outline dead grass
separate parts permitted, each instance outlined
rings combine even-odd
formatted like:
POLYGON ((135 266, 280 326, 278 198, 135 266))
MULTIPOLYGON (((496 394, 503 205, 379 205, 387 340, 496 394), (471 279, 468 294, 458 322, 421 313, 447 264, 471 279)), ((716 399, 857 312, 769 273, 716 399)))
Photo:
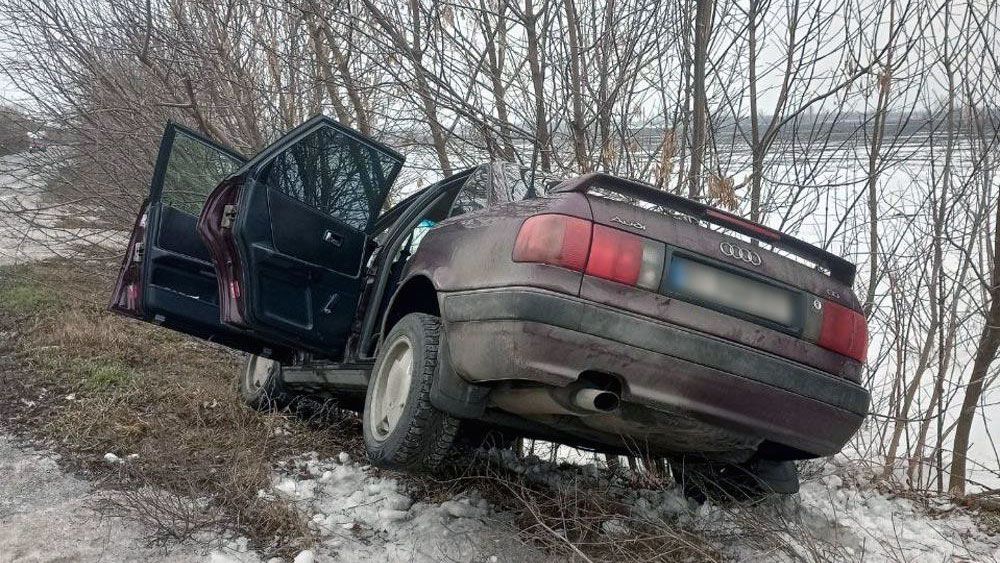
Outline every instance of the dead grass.
POLYGON ((111 512, 128 514, 152 526, 158 540, 190 540, 208 529, 247 536, 266 554, 289 554, 313 541, 305 517, 290 503, 258 498, 257 491, 269 487, 272 464, 279 459, 311 450, 326 455, 359 450, 359 434, 353 420, 342 420, 340 428, 310 423, 297 416, 259 413, 242 405, 231 386, 241 359, 233 353, 167 331, 112 315, 104 310, 103 300, 111 289, 99 278, 79 276, 65 263, 50 262, 0 271, 0 383, 7 392, 0 396, 0 407, 13 429, 58 449, 80 470, 120 490, 106 506, 111 512), (133 455, 124 465, 110 465, 102 460, 108 451, 122 458, 133 455))
POLYGON ((633 516, 629 507, 612 499, 606 491, 586 486, 539 487, 528 484, 522 479, 498 481, 501 492, 514 502, 513 510, 518 514, 517 527, 522 538, 548 552, 572 559, 580 558, 591 561, 722 561, 724 557, 701 536, 674 523, 665 521, 651 522, 633 516))

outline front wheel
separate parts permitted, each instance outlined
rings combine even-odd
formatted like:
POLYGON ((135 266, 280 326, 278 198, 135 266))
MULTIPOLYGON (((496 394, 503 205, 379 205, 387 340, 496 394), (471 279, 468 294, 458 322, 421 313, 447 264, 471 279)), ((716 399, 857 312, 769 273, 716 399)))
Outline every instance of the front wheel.
POLYGON ((439 353, 442 331, 440 318, 421 313, 413 313, 404 317, 394 326, 385 339, 377 358, 366 396, 363 423, 364 438, 370 461, 376 465, 409 471, 430 471, 439 466, 452 444, 459 427, 459 420, 435 408, 430 402, 430 389, 440 360, 439 353))
POLYGON ((260 410, 268 410, 282 407, 287 402, 288 394, 285 388, 282 376, 282 367, 279 362, 263 357, 255 355, 251 355, 244 364, 239 377, 237 386, 240 396, 244 403, 252 408, 260 410))

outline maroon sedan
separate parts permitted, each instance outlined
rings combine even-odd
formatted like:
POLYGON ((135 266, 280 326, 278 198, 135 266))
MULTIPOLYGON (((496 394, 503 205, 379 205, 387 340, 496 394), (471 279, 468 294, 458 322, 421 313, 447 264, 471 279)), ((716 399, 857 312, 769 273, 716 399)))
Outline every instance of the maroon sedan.
POLYGON ((594 173, 556 183, 511 164, 482 165, 451 176, 390 206, 385 201, 404 160, 397 152, 327 118, 317 116, 249 160, 178 125, 168 124, 147 202, 140 214, 111 304, 111 309, 252 354, 239 380, 244 399, 256 406, 268 406, 301 392, 326 395, 363 412, 365 440, 373 462, 415 471, 438 465, 464 425, 469 435, 497 428, 502 435, 535 437, 605 452, 667 457, 674 467, 747 475, 770 490, 793 492, 798 486, 793 461, 836 453, 860 426, 869 405, 869 393, 859 384, 867 347, 867 326, 852 288, 856 268, 851 263, 792 237, 717 209, 626 179, 594 173))

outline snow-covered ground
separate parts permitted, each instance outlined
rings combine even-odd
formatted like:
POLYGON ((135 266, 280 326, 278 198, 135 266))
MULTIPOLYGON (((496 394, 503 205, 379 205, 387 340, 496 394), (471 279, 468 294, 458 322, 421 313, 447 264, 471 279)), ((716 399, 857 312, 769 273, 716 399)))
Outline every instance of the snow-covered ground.
POLYGON ((719 529, 733 530, 758 521, 771 524, 784 523, 787 527, 773 526, 775 537, 770 539, 785 549, 769 551, 762 548, 769 541, 758 541, 722 546, 723 551, 742 561, 755 561, 767 557, 789 560, 815 560, 818 552, 826 552, 833 560, 930 562, 951 561, 997 561, 1000 556, 1000 537, 991 537, 979 529, 971 514, 943 500, 925 508, 908 499, 880 492, 868 484, 856 482, 857 467, 845 460, 835 458, 821 469, 820 474, 803 482, 799 494, 765 506, 733 509, 706 504, 684 518, 694 519, 694 526, 710 534, 719 529))
MULTIPOLYGON (((602 527, 611 538, 627 535, 630 521, 649 523, 669 529, 683 529, 704 537, 732 561, 794 561, 798 560, 939 562, 944 561, 1000 561, 1000 536, 989 536, 978 527, 972 514, 943 500, 924 508, 913 501, 883 493, 858 481, 861 475, 857 467, 840 456, 812 467, 799 495, 775 499, 756 506, 696 503, 684 497, 678 486, 659 490, 636 489, 610 481, 594 465, 566 467, 531 459, 524 461, 507 451, 495 455, 496 461, 516 476, 554 488, 575 487, 588 483, 607 493, 608 501, 630 507, 624 519, 609 517, 602 527)), ((440 503, 415 502, 401 484, 343 453, 339 458, 321 459, 313 452, 283 463, 274 476, 273 488, 259 494, 291 499, 312 516, 312 523, 322 539, 307 555, 319 561, 525 561, 545 558, 518 540, 509 515, 495 509, 473 491, 440 503)), ((251 560, 250 554, 234 554, 215 556, 244 562, 251 560)))
MULTIPOLYGON (((610 491, 608 498, 631 508, 628 521, 652 523, 668 529, 685 529, 705 538, 724 554, 736 561, 794 561, 798 560, 939 562, 944 561, 1000 561, 1000 535, 991 536, 979 528, 972 514, 942 498, 925 508, 911 500, 879 491, 871 485, 867 474, 843 455, 803 464, 803 479, 799 495, 772 498, 759 505, 721 504, 710 502, 700 505, 686 498, 677 486, 657 490, 599 485, 600 489, 610 491)), ((552 464, 524 462, 513 457, 511 452, 504 452, 503 462, 517 473, 553 487, 575 484, 580 474, 592 477, 602 474, 593 466, 584 466, 570 474, 552 464)), ((627 527, 627 522, 609 522, 605 529, 627 527)))
POLYGON ((168 552, 161 548, 149 547, 146 543, 148 531, 134 523, 115 518, 108 518, 95 511, 94 504, 101 496, 90 483, 67 474, 59 468, 57 454, 18 445, 10 438, 0 434, 0 563, 47 561, 169 561, 173 562, 202 561, 206 556, 187 546, 174 547, 168 552))
POLYGON ((312 515, 312 524, 323 540, 312 550, 320 561, 409 561, 413 562, 462 561, 521 561, 542 559, 544 555, 527 548, 512 535, 509 517, 495 510, 474 492, 464 493, 440 503, 416 502, 396 479, 384 477, 367 465, 345 453, 334 459, 319 459, 315 453, 310 453, 282 464, 275 476, 273 489, 259 492, 265 496, 279 496, 293 501, 312 515))
MULTIPOLYGON (((596 466, 561 467, 534 459, 524 461, 505 451, 494 458, 511 473, 551 487, 576 487, 588 482, 608 491, 609 499, 630 508, 624 522, 611 517, 602 527, 612 537, 628 534, 629 522, 646 522, 699 534, 734 561, 785 561, 825 559, 837 561, 1000 561, 1000 536, 990 537, 979 529, 971 514, 942 500, 927 508, 859 484, 857 467, 838 457, 811 472, 799 495, 754 506, 699 505, 685 498, 677 487, 649 490, 610 486, 596 466)), ((272 487, 258 494, 291 500, 308 513, 321 541, 297 557, 295 562, 416 561, 533 561, 545 559, 544 554, 520 542, 510 516, 497 510, 472 490, 439 503, 415 501, 404 485, 344 453, 328 460, 308 452, 275 468, 272 487)), ((11 439, 0 436, 0 561, 209 561, 215 563, 245 563, 262 561, 243 541, 204 537, 205 547, 173 546, 168 550, 148 547, 143 541, 149 532, 136 523, 101 516, 91 507, 100 494, 90 484, 60 471, 55 454, 15 445, 11 439)))
MULTIPOLYGON (((396 480, 378 476, 367 466, 351 459, 345 452, 335 459, 321 460, 313 453, 285 462, 275 471, 273 488, 258 494, 291 500, 309 513, 322 542, 295 558, 296 563, 312 561, 407 561, 416 562, 459 561, 523 561, 543 559, 543 555, 522 545, 507 531, 511 526, 495 527, 506 518, 474 495, 463 495, 441 503, 414 502, 396 480)), ((0 563, 55 561, 99 561, 247 563, 265 561, 247 547, 246 539, 231 539, 201 534, 195 547, 187 544, 152 547, 146 543, 153 532, 136 522, 102 515, 96 508, 97 501, 115 493, 98 491, 91 483, 68 474, 60 468, 58 454, 17 443, 13 438, 0 433, 0 563)), ((103 459, 108 464, 129 463, 128 459, 109 453, 103 459)))

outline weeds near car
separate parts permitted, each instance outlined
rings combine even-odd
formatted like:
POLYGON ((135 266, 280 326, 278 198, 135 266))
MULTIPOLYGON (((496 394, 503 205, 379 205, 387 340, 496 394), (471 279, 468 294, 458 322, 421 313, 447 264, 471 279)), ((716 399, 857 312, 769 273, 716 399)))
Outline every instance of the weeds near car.
MULTIPOLYGON (((156 542, 197 541, 207 532, 246 536, 266 555, 290 555, 314 541, 307 517, 295 504, 257 492, 270 487, 274 462, 313 450, 326 457, 346 450, 354 457, 363 456, 358 419, 348 416, 313 424, 298 417, 258 413, 241 405, 231 384, 240 361, 237 355, 155 327, 105 313, 103 299, 109 288, 99 279, 84 276, 65 262, 48 262, 0 272, 0 405, 4 425, 46 442, 77 468, 118 489, 102 503, 106 513, 130 517, 149 526, 156 542), (125 462, 110 464, 101 459, 109 451, 125 462)), ((737 544, 796 560, 855 560, 865 553, 850 553, 832 537, 820 537, 779 502, 764 506, 715 506, 717 526, 708 531, 684 524, 682 519, 646 518, 636 515, 630 488, 668 489, 670 481, 640 473, 628 479, 605 474, 582 478, 570 466, 559 479, 540 480, 479 455, 475 462, 459 455, 433 477, 391 474, 405 482, 415 498, 435 502, 447 500, 463 489, 475 488, 492 504, 512 517, 496 524, 555 558, 580 561, 725 561, 719 546, 737 544)), ((995 525, 998 521, 995 510, 985 516, 995 525)))
MULTIPOLYGON (((0 330, 14 336, 0 344, 1 382, 11 392, 0 398, 0 405, 18 430, 29 429, 33 436, 48 441, 81 469, 119 489, 101 504, 107 513, 129 517, 150 526, 156 542, 197 540, 202 533, 224 531, 247 537, 267 555, 289 555, 314 541, 306 516, 293 503, 258 495, 259 490, 269 488, 274 462, 311 450, 327 457, 346 450, 356 457, 363 456, 358 419, 348 416, 315 426, 296 417, 257 413, 241 405, 232 387, 239 356, 150 325, 129 321, 105 312, 102 300, 109 290, 100 280, 84 279, 65 263, 45 261, 4 277, 3 290, 27 297, 14 301, 0 300, 0 330), (54 279, 73 290, 72 298, 40 281, 54 279), (102 457, 110 451, 125 462, 108 465, 102 457)), ((553 555, 586 560, 680 557, 697 561, 720 559, 712 547, 672 523, 656 526, 631 520, 620 504, 609 503, 606 493, 590 487, 552 489, 494 465, 456 457, 438 480, 421 476, 393 475, 406 481, 414 496, 431 501, 448 500, 462 487, 478 487, 492 503, 514 515, 512 531, 526 543, 553 555), (602 523, 611 520, 629 523, 625 534, 602 523)))

